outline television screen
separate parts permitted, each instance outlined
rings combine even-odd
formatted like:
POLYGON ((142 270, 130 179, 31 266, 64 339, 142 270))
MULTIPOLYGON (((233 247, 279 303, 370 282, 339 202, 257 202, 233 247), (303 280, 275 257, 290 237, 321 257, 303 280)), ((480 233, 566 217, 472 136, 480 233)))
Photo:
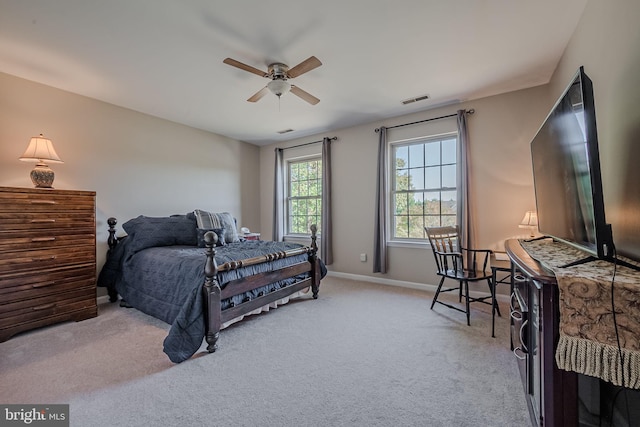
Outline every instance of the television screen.
POLYGON ((611 258, 611 231, 605 220, 604 203, 600 170, 595 112, 592 84, 581 67, 572 82, 555 105, 531 143, 534 181, 539 231, 543 234, 568 243, 600 258, 611 258))

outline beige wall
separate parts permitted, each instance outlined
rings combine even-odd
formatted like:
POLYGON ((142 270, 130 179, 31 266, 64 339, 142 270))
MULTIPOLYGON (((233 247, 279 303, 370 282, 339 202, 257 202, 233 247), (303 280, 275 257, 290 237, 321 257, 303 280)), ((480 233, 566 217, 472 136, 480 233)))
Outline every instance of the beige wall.
POLYGON ((640 2, 636 0, 591 0, 586 7, 581 20, 552 78, 549 103, 552 105, 566 87, 579 66, 584 66, 586 74, 593 80, 600 155, 607 221, 612 224, 615 242, 619 252, 640 259, 640 169, 640 75, 640 27, 637 22, 640 17, 640 2))
MULTIPOLYGON (((581 64, 594 82, 596 110, 607 218, 613 227, 615 240, 619 251, 640 258, 640 246, 640 166, 640 37, 640 27, 636 22, 640 14, 640 3, 636 0, 590 0, 549 85, 477 100, 452 107, 447 107, 293 141, 289 144, 316 140, 325 135, 339 136, 333 150, 334 178, 335 264, 329 269, 334 272, 366 276, 370 279, 389 282, 435 283, 430 253, 423 249, 393 247, 389 249, 389 272, 385 276, 372 274, 373 232, 377 138, 374 129, 382 125, 388 126, 451 113, 460 108, 474 108, 477 112, 469 118, 473 190, 477 203, 478 242, 482 246, 499 249, 504 239, 524 233, 517 226, 524 212, 535 207, 529 144, 536 131, 581 64), (365 264, 359 261, 359 253, 368 253, 369 259, 365 264)), ((262 148, 260 153, 261 177, 262 230, 270 233, 272 201, 273 146, 262 148)))
MULTIPOLYGON (((436 283, 431 251, 425 248, 389 247, 389 269, 387 275, 373 274, 372 269, 375 192, 378 135, 374 130, 381 125, 390 126, 453 113, 460 108, 473 108, 477 112, 469 117, 469 129, 472 148, 472 169, 473 190, 477 201, 478 241, 481 246, 501 250, 504 239, 526 233, 517 226, 526 211, 535 207, 532 183, 529 143, 547 113, 547 87, 543 86, 447 107, 326 133, 277 145, 283 147, 320 139, 324 136, 338 136, 332 147, 333 176, 334 264, 329 268, 333 272, 367 277, 368 279, 411 286, 417 284, 436 283), (360 253, 368 254, 367 262, 360 262, 360 253)), ((260 156, 261 182, 261 232, 271 235, 274 150, 273 146, 262 147, 260 156)))
POLYGON ((33 187, 28 174, 35 164, 18 161, 18 157, 24 152, 31 136, 41 133, 52 139, 57 153, 65 163, 50 165, 56 174, 54 188, 94 190, 97 194, 98 267, 102 265, 106 251, 107 226, 106 219, 111 216, 118 218, 120 224, 138 215, 161 216, 187 212, 196 208, 230 212, 238 218, 239 224, 257 229, 260 221, 259 193, 257 189, 259 149, 255 146, 153 117, 0 73, 0 186, 33 187))

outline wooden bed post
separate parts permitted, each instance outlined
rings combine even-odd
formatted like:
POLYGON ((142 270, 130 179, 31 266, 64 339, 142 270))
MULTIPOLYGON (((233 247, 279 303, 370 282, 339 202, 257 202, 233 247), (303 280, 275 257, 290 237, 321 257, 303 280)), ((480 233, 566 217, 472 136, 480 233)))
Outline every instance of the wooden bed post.
POLYGON ((208 344, 207 349, 209 353, 215 352, 221 326, 221 289, 217 278, 218 268, 215 258, 215 251, 214 247, 218 239, 217 233, 209 231, 204 236, 206 259, 204 270, 205 276, 205 282, 203 288, 205 323, 205 338, 208 344))
POLYGON ((312 266, 311 274, 312 278, 312 294, 314 299, 318 298, 319 287, 321 276, 320 268, 317 255, 317 225, 313 223, 310 227, 311 233, 311 251, 309 254, 309 261, 312 266))
POLYGON ((109 217, 107 221, 109 227, 108 232, 109 232, 109 236, 107 241, 109 248, 109 252, 110 252, 114 249, 118 242, 118 240, 116 236, 115 235, 116 229, 115 231, 115 226, 117 223, 117 219, 113 217, 109 217))
MULTIPOLYGON (((109 235, 107 242, 108 243, 109 249, 107 253, 108 258, 118 243, 118 239, 115 235, 115 226, 117 223, 117 219, 113 217, 109 217, 107 221, 109 227, 108 231, 109 235)), ((111 283, 107 288, 108 293, 110 302, 116 302, 118 298, 116 289, 111 283)))

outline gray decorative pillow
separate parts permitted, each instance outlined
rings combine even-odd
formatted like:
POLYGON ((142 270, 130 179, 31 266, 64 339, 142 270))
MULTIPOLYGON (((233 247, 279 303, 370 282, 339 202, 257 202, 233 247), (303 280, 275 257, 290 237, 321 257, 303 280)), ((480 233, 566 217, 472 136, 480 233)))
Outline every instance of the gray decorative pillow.
POLYGON ((225 230, 224 239, 226 243, 240 242, 239 237, 237 232, 235 220, 231 214, 227 212, 217 213, 212 213, 198 209, 197 208, 194 212, 196 219, 197 227, 201 229, 215 229, 222 228, 225 230))
POLYGON ((197 246, 197 241, 196 224, 195 219, 188 218, 186 215, 176 215, 169 217, 147 217, 141 215, 124 223, 122 227, 128 233, 129 247, 136 252, 146 248, 160 246, 182 245, 197 246))
POLYGON ((211 231, 215 233, 218 237, 218 239, 215 246, 217 247, 226 245, 225 238, 225 228, 207 229, 197 228, 197 239, 199 247, 205 247, 204 236, 206 232, 211 231))

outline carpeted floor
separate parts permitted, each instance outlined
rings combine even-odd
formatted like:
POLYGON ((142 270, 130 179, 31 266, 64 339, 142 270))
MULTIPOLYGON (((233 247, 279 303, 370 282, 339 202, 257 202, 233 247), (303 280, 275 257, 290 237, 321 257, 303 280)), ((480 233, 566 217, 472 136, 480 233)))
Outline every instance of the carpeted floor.
POLYGON ((529 426, 525 398, 514 358, 509 349, 507 317, 497 318, 496 339, 490 336, 490 306, 473 306, 471 327, 466 326, 465 315, 441 306, 428 310, 433 293, 327 277, 322 283, 319 300, 301 299, 259 316, 253 316, 221 332, 217 353, 201 352, 183 364, 173 365, 161 350, 169 326, 134 310, 107 304, 99 306, 99 317, 76 323, 66 323, 22 334, 0 345, 0 403, 69 403, 71 426, 457 426, 529 426))

